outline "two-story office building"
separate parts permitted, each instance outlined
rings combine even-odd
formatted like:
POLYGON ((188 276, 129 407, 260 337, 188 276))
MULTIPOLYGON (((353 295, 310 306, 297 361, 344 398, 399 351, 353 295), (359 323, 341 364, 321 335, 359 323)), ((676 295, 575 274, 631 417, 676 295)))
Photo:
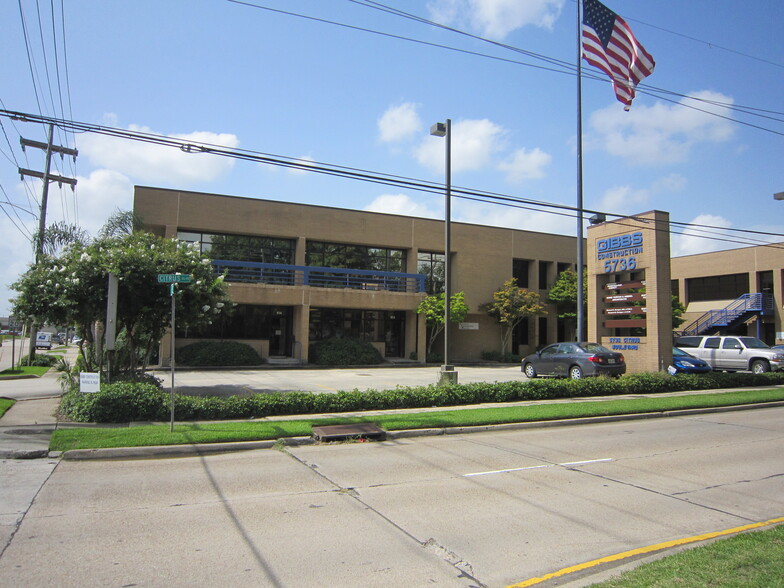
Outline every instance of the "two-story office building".
MULTIPOLYGON (((197 332, 178 333, 177 346, 198 339, 242 340, 257 349, 263 357, 278 356, 307 360, 309 344, 334 336, 353 336, 374 344, 386 358, 425 359, 427 342, 425 320, 415 309, 428 293, 443 291, 444 264, 444 221, 257 199, 136 186, 134 210, 143 220, 145 229, 161 236, 186 240, 211 255, 217 272, 225 272, 231 298, 236 305, 230 315, 197 332)), ((540 292, 543 299, 561 271, 575 266, 576 246, 574 237, 452 222, 452 291, 463 291, 471 312, 462 324, 450 329, 450 359, 458 362, 479 360, 483 351, 501 351, 501 328, 485 313, 478 310, 507 279, 516 277, 520 286, 540 292)), ((522 323, 513 336, 513 349, 526 354, 539 346, 571 335, 551 305, 547 314, 522 323)), ((164 363, 169 355, 164 345, 161 352, 164 363)))
MULTIPOLYGON (((420 301, 429 293, 444 291, 444 222, 440 220, 149 187, 135 187, 134 211, 144 220, 144 228, 158 235, 186 240, 211 256, 217 273, 225 273, 234 307, 233 312, 198 332, 178 332, 178 347, 198 339, 238 340, 250 344, 264 357, 289 357, 307 362, 309 344, 335 336, 357 337, 375 345, 385 358, 425 359, 427 343, 425 319, 415 311, 420 301)), ((492 293, 511 277, 517 278, 518 285, 540 293, 544 300, 560 272, 576 266, 576 237, 453 222, 451 264, 453 292, 463 291, 471 311, 464 322, 450 331, 450 360, 457 362, 479 361, 483 351, 500 351, 502 329, 478 307, 492 300, 492 293)), ((758 336, 769 344, 783 343, 782 310, 784 303, 784 243, 681 257, 671 259, 672 292, 688 307, 679 331, 693 328, 758 336), (715 317, 730 318, 717 325, 715 317)), ((545 314, 523 322, 513 334, 511 351, 524 355, 545 344, 574 338, 574 327, 559 319, 555 307, 547 305, 545 314)), ((168 361, 168 345, 161 346, 162 362, 168 361)), ((437 342, 434 351, 440 352, 442 343, 437 342)))

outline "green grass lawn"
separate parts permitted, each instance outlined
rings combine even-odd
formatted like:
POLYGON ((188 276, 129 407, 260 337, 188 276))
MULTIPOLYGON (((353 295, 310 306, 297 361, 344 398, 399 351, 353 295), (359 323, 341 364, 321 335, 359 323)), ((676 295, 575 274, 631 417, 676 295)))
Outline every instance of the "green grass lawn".
POLYGON ((784 400, 784 388, 719 393, 709 393, 647 398, 625 398, 609 400, 550 403, 522 406, 503 406, 488 408, 394 413, 375 416, 360 416, 349 418, 294 418, 290 420, 213 422, 207 423, 176 423, 173 432, 168 424, 132 427, 58 429, 53 435, 50 447, 53 451, 100 448, 266 440, 311 435, 312 424, 325 425, 359 422, 371 422, 388 431, 412 429, 473 426, 667 411, 694 408, 704 408, 784 400))
POLYGON ((771 529, 745 533, 681 552, 641 566, 623 574, 617 578, 593 585, 600 588, 669 588, 675 586, 687 588, 717 587, 728 588, 767 588, 784 586, 784 525, 779 525, 771 529))
POLYGON ((11 399, 5 398, 0 398, 0 417, 2 417, 8 409, 15 404, 16 401, 11 399))
POLYGON ((9 368, 0 372, 0 379, 11 376, 15 377, 28 375, 29 376, 41 376, 47 372, 47 371, 52 368, 43 366, 21 366, 18 368, 13 369, 9 368))

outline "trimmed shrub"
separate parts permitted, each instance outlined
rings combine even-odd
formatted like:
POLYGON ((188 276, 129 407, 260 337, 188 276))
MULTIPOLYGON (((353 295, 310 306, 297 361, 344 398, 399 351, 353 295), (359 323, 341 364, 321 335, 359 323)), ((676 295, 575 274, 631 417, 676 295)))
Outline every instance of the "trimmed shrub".
POLYGON ((507 352, 493 351, 481 351, 481 358, 486 361, 496 361, 502 363, 520 363, 522 359, 520 355, 507 352))
POLYGON ((320 365, 344 366, 349 365, 373 365, 382 363, 383 359, 377 349, 369 343, 352 338, 331 338, 316 343, 311 346, 309 356, 311 362, 320 365))
MULTIPOLYGON (((180 420, 212 420, 256 418, 274 415, 290 415, 404 408, 455 406, 493 402, 499 403, 529 400, 619 395, 708 389, 770 386, 784 384, 784 372, 759 374, 739 374, 712 373, 701 375, 634 374, 615 379, 601 377, 572 380, 541 379, 530 381, 435 385, 379 391, 342 391, 334 393, 291 392, 222 397, 175 396, 175 419, 180 420)), ((101 386, 100 393, 84 394, 77 391, 67 393, 61 398, 60 413, 77 422, 95 422, 168 421, 170 414, 169 394, 155 384, 120 382, 101 386)))
POLYGON ((177 364, 192 366, 217 366, 221 367, 240 366, 255 366, 263 364, 263 360, 255 350, 247 344, 231 341, 202 341, 187 345, 176 351, 175 360, 177 364))
MULTIPOLYGON (((45 354, 40 352, 35 354, 31 366, 46 367, 53 367, 61 356, 56 354, 45 354)), ((29 355, 24 355, 19 361, 19 365, 26 366, 28 365, 29 355)))

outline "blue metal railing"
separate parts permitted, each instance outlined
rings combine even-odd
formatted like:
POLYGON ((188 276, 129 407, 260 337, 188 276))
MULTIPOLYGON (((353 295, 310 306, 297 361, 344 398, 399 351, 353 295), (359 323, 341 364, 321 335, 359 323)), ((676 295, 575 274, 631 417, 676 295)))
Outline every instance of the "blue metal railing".
POLYGON ((753 313, 766 314, 773 311, 774 303, 772 294, 756 293, 744 294, 724 308, 716 310, 710 310, 683 330, 683 335, 698 335, 718 327, 726 327, 739 320, 753 313))
POLYGON ((425 275, 418 274, 310 266, 300 266, 243 261, 213 260, 212 263, 216 274, 226 274, 226 281, 233 282, 257 283, 300 286, 323 287, 399 292, 412 292, 416 293, 425 291, 425 275))

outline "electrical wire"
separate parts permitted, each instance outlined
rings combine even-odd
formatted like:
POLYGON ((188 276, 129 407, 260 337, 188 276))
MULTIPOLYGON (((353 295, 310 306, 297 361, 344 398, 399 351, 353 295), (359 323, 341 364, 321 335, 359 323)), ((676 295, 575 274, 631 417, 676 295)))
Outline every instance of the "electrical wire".
MULTIPOLYGON (((440 195, 444 192, 444 184, 402 176, 342 166, 243 149, 233 149, 211 143, 196 143, 172 137, 137 131, 131 131, 109 127, 5 110, 0 110, 0 115, 28 122, 59 125, 74 132, 89 132, 129 140, 135 140, 179 149, 183 152, 209 154, 306 171, 440 195)), ((452 186, 451 193, 456 198, 523 208, 549 214, 557 214, 577 218, 578 214, 603 214, 614 218, 622 225, 627 215, 583 208, 502 194, 495 192, 452 186)), ((747 245, 760 245, 784 249, 784 244, 778 244, 744 235, 759 235, 784 239, 784 234, 671 221, 676 228, 675 233, 679 231, 704 234, 694 236, 704 239, 747 245), (711 236, 709 230, 728 231, 742 235, 731 238, 727 237, 711 236)))
MULTIPOLYGON (((354 3, 378 9, 448 30, 538 59, 559 67, 549 67, 431 42, 340 22, 274 8, 245 0, 225 0, 231 3, 257 9, 354 30, 437 48, 551 72, 569 75, 576 75, 576 66, 567 62, 504 44, 444 25, 374 2, 364 2, 357 0, 348 0, 354 3), (384 6, 379 8, 373 5, 384 6)), ((784 122, 784 120, 764 115, 765 112, 784 116, 784 112, 780 112, 707 100, 698 97, 659 88, 642 83, 637 86, 637 91, 662 99, 675 104, 684 105, 683 102, 665 98, 664 95, 677 96, 684 100, 707 103, 750 116, 762 117, 778 122, 784 122)), ((716 112, 688 105, 689 108, 745 126, 784 137, 784 133, 773 129, 716 113, 716 112)), ((583 78, 605 84, 612 83, 606 78, 583 68, 582 73, 583 78)))

